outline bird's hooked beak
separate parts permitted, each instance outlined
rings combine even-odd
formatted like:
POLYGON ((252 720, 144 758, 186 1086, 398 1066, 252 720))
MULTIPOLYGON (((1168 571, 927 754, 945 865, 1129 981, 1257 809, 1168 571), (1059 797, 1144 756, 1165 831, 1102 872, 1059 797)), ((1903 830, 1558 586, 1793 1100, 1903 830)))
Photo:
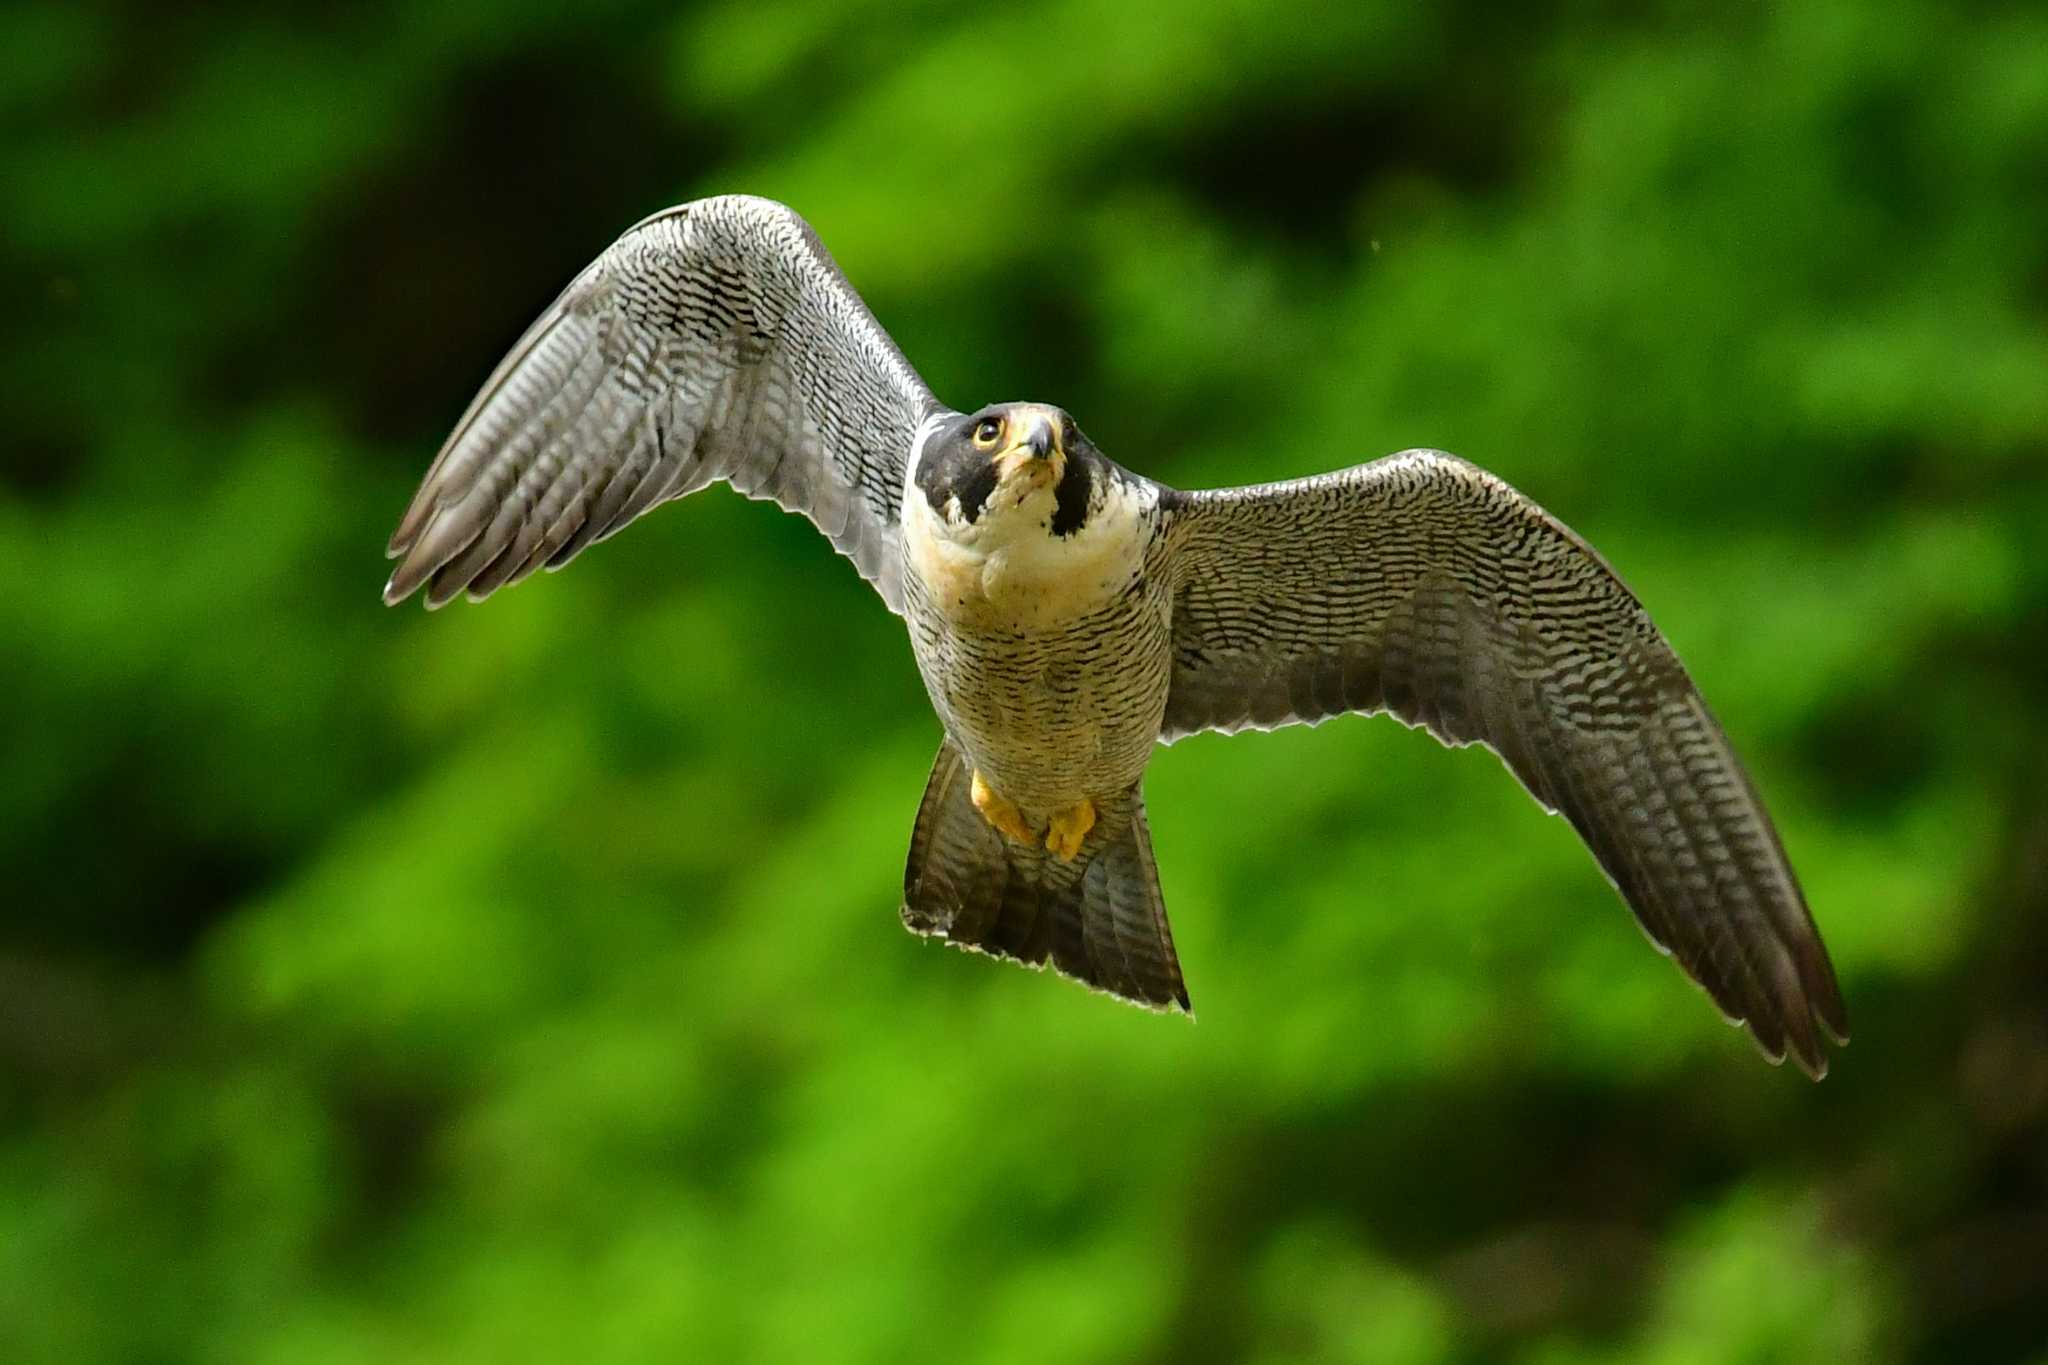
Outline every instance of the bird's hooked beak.
POLYGON ((1034 481, 1048 484, 1057 483, 1063 471, 1066 456, 1061 436, 1061 424, 1057 414, 1041 409, 1019 409, 1010 423, 1010 441, 995 459, 1000 479, 1006 483, 1021 475, 1034 481))

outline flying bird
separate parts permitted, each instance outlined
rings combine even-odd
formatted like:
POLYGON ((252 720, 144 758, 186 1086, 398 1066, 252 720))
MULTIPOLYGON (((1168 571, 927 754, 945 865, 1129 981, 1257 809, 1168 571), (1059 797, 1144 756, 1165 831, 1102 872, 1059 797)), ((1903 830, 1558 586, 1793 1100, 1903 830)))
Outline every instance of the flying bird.
POLYGON ((1384 711, 1450 745, 1486 744, 1544 807, 1571 822, 1649 935, 1775 1063, 1788 1053, 1816 1079, 1827 1070, 1822 1034, 1846 1041, 1847 1017, 1830 961, 1768 814, 1688 674, 1639 601, 1584 540, 1500 479, 1447 453, 1419 448, 1318 477, 1222 490, 1178 491, 1105 457, 1061 408, 1021 401, 956 412, 933 396, 798 214, 767 199, 728 195, 673 207, 636 224, 570 283, 499 364, 441 449, 391 539, 386 601, 481 599, 544 566, 553 570, 655 506, 717 481, 810 518, 902 619, 944 735, 912 829, 900 914, 911 931, 1024 964, 1051 966, 1100 990, 1155 1009, 1190 1009, 1160 889, 1140 787, 1155 745, 1197 732, 1260 729, 1384 711))

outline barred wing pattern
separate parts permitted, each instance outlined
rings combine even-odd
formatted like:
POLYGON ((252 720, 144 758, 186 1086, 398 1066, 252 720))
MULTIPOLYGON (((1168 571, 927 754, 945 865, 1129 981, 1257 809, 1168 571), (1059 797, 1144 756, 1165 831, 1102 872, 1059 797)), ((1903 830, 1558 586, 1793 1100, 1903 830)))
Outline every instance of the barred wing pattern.
POLYGON ((897 519, 907 454, 921 419, 940 408, 798 214, 770 200, 735 196, 700 200, 658 213, 625 233, 570 285, 501 362, 443 447, 389 544, 397 565, 384 594, 394 604, 424 584, 429 607, 466 590, 475 601, 543 566, 557 567, 654 506, 717 480, 810 518, 900 614, 901 566, 897 519))
POLYGON ((1174 661, 1162 738, 1317 721, 1339 713, 1388 711, 1451 745, 1486 743, 1540 802, 1575 826, 1646 930, 1776 1062, 1789 1052, 1816 1079, 1827 1067, 1816 1023, 1846 1041, 1847 1019, 1831 965, 1768 815, 1679 660, 1633 595, 1583 540, 1499 479, 1444 453, 1418 449, 1339 473, 1279 484, 1185 495, 1170 526, 1178 578, 1172 620, 1174 661))

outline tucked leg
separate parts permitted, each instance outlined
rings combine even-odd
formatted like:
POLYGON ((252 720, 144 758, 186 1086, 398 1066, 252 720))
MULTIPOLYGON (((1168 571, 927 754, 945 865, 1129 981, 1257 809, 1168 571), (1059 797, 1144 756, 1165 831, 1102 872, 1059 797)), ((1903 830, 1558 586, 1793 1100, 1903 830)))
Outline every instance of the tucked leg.
POLYGON ((978 770, 973 773, 971 791, 972 803, 990 825, 1016 841, 1028 844, 1036 841, 1036 837, 1017 805, 993 791, 978 770))
POLYGON ((1083 798, 1078 804, 1052 818, 1046 840, 1046 848, 1064 862, 1072 862, 1078 854, 1086 837, 1096 823, 1097 813, 1092 799, 1083 798))

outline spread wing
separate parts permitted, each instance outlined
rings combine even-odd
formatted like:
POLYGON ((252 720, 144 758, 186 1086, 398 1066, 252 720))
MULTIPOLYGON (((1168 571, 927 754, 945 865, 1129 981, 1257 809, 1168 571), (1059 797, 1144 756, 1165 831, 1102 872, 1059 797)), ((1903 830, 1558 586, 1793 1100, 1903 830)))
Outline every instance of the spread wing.
POLYGON ((920 421, 940 406, 846 281, 807 223, 780 203, 737 196, 698 200, 657 214, 631 229, 576 278, 500 363, 442 448, 389 543, 397 565, 384 594, 394 604, 424 584, 429 607, 465 591, 476 601, 542 566, 558 566, 651 508, 717 480, 808 517, 900 613, 901 573, 897 521, 905 461, 920 421))
POLYGON ((1768 814, 1679 660, 1631 592, 1577 535, 1497 478, 1439 451, 1410 451, 1350 470, 1288 483, 1186 495, 1171 526, 1177 587, 1173 610, 1173 667, 1162 738, 1316 721, 1339 713, 1388 711, 1451 745, 1488 744, 1544 806, 1572 822, 1647 931, 1776 1062, 1788 1050, 1816 1078, 1827 1068, 1815 1021, 1844 1041, 1848 1023, 1832 968, 1768 814))

